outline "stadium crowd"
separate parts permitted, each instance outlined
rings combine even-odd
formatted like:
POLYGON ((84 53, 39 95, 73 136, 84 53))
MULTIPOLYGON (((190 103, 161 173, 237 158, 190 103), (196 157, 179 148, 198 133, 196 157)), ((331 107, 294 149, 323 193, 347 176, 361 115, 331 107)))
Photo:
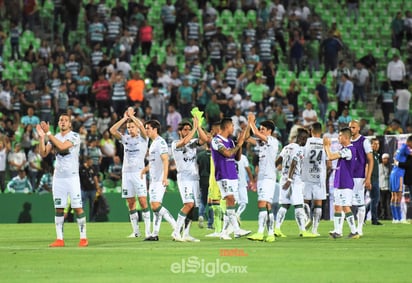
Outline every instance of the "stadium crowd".
MULTIPOLYGON (((191 112, 193 106, 204 112, 205 121, 203 127, 210 132, 213 125, 224 117, 232 118, 235 138, 248 127, 248 115, 255 114, 257 127, 264 121, 272 120, 276 126, 273 134, 283 146, 287 145, 301 127, 309 129, 316 122, 322 123, 328 136, 336 138, 339 129, 348 126, 357 110, 366 111, 370 105, 381 104, 385 134, 412 133, 409 108, 411 95, 409 90, 412 47, 411 34, 411 16, 409 11, 399 11, 392 23, 393 45, 397 52, 388 55, 387 76, 384 82, 378 82, 378 64, 373 52, 361 58, 347 57, 347 47, 336 24, 327 27, 306 1, 196 1, 151 1, 112 1, 40 1, 0 1, 2 20, 0 24, 0 77, 1 81, 0 104, 0 184, 2 192, 46 193, 51 191, 53 157, 41 158, 39 152, 39 138, 35 127, 42 121, 49 121, 51 132, 57 132, 57 121, 61 114, 68 113, 71 118, 73 131, 78 132, 81 138, 81 164, 88 160, 102 187, 110 183, 114 188, 121 178, 123 148, 120 141, 113 138, 109 130, 123 115, 128 106, 133 107, 137 117, 144 121, 159 120, 163 130, 161 134, 170 148, 173 142, 179 139, 178 131, 179 123, 192 117, 191 112), (243 18, 244 27, 232 26, 234 30, 228 30, 229 19, 236 19, 235 14, 243 18), (53 8, 49 19, 44 14, 47 5, 53 8), (148 16, 157 8, 159 19, 148 16), (28 35, 32 36, 33 41, 25 42, 28 35), (25 68, 27 73, 18 71, 25 68), (405 58, 406 66, 400 58, 405 58)), ((367 136, 375 135, 379 130, 368 125, 369 117, 360 118, 360 134, 367 136)), ((248 145, 243 150, 254 167, 258 166, 255 147, 248 145)), ((169 177, 176 180, 174 163, 171 159, 169 177)), ((352 11, 359 1, 348 1, 349 6, 352 11)))

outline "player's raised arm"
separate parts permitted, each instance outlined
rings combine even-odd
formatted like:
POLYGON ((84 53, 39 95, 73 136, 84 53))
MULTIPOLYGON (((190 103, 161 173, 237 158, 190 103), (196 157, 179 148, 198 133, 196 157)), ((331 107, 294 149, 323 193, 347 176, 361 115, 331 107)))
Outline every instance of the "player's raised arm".
POLYGON ((118 131, 121 126, 126 122, 129 117, 128 115, 128 111, 125 111, 124 116, 112 126, 109 130, 110 132, 115 138, 120 139, 121 137, 121 133, 118 131))

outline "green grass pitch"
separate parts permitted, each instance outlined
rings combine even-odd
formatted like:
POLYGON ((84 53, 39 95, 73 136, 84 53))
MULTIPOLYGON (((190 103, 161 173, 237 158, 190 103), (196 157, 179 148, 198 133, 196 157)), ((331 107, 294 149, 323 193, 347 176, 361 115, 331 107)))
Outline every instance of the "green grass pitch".
MULTIPOLYGON (((328 237, 328 231, 332 229, 333 223, 329 221, 322 221, 319 229, 321 237, 312 239, 299 238, 296 222, 286 220, 281 230, 289 237, 278 239, 272 243, 250 241, 244 238, 227 241, 203 237, 212 231, 197 228, 197 223, 193 223, 192 235, 200 239, 200 243, 178 243, 171 240, 171 228, 166 222, 162 223, 160 242, 145 242, 140 238, 125 238, 131 231, 130 223, 88 223, 87 229, 89 241, 89 248, 77 248, 79 232, 76 223, 65 223, 65 248, 48 248, 48 244, 55 240, 54 224, 0 224, 0 282, 118 282, 253 282, 411 282, 412 234, 412 225, 393 224, 387 221, 381 226, 365 225, 363 237, 357 241, 344 238, 335 240, 328 237)), ((256 221, 243 221, 241 227, 256 231, 257 226, 256 221)), ((348 234, 348 228, 345 222, 344 231, 348 234)))

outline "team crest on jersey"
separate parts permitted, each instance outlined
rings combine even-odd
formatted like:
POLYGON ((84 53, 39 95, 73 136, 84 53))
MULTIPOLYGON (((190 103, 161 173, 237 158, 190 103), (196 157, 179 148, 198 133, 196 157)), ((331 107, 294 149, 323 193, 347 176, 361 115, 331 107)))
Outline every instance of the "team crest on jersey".
POLYGON ((55 200, 54 198, 54 203, 56 206, 61 205, 61 201, 62 202, 60 198, 56 198, 55 200))

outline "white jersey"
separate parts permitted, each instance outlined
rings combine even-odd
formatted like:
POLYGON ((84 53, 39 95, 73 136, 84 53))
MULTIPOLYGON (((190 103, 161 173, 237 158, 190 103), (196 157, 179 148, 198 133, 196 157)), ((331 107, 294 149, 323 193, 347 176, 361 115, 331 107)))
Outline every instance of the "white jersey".
POLYGON ((323 139, 316 137, 312 137, 307 139, 306 145, 304 147, 304 157, 302 167, 302 180, 305 182, 311 182, 316 183, 325 182, 326 174, 326 156, 323 145, 323 139))
POLYGON ((271 136, 267 136, 267 142, 257 142, 257 148, 259 152, 259 169, 257 178, 258 180, 269 179, 276 180, 276 165, 275 163, 278 155, 279 143, 277 139, 271 136))
POLYGON ((150 170, 150 177, 152 182, 161 182, 163 179, 163 163, 161 157, 162 154, 167 154, 168 156, 168 148, 167 144, 164 139, 160 136, 159 136, 154 140, 153 140, 151 146, 150 144, 149 153, 149 157, 148 155, 150 170))
POLYGON ((0 172, 2 172, 6 171, 7 157, 7 152, 6 148, 2 148, 4 149, 0 150, 0 172))
POLYGON ((247 188, 247 180, 248 176, 247 173, 246 168, 249 167, 249 162, 247 158, 244 154, 242 154, 240 160, 236 162, 237 171, 238 175, 239 183, 239 187, 243 187, 247 188))
POLYGON ((79 134, 71 131, 63 136, 59 133, 55 134, 55 138, 62 142, 69 141, 74 145, 64 152, 56 152, 56 160, 55 164, 54 177, 59 178, 66 178, 80 175, 79 174, 79 162, 80 142, 81 142, 79 134))
POLYGON ((172 152, 174 160, 175 160, 177 173, 180 180, 199 180, 199 173, 196 155, 196 148, 198 144, 198 139, 191 139, 186 145, 178 148, 176 146, 179 141, 173 141, 171 146, 172 148, 172 152))
POLYGON ((301 177, 301 166, 303 159, 303 147, 302 147, 295 143, 290 143, 283 148, 280 154, 282 158, 282 177, 283 179, 287 179, 289 174, 289 169, 294 159, 297 162, 293 177, 294 181, 300 181, 301 177))
POLYGON ((133 137, 128 134, 121 136, 121 142, 124 148, 124 156, 123 163, 122 172, 129 172, 140 173, 145 166, 144 161, 146 154, 148 146, 148 139, 141 136, 137 136, 133 137))

